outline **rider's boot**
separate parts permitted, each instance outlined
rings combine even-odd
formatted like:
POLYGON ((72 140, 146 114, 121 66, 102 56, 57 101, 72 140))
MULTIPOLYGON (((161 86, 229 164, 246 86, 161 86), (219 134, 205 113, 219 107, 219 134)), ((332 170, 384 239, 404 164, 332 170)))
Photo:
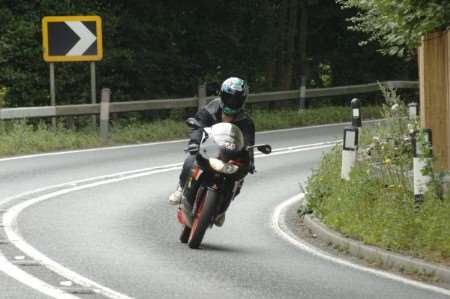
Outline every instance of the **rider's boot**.
POLYGON ((178 205, 182 202, 181 201, 183 194, 183 189, 180 187, 182 186, 178 186, 175 192, 173 192, 169 197, 169 201, 168 199, 169 204, 174 205, 178 205))

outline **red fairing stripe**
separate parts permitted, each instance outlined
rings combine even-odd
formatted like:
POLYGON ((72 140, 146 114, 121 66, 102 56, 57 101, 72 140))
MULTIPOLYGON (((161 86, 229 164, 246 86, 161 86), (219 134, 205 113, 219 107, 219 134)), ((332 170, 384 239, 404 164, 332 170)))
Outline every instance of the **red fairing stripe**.
POLYGON ((196 179, 194 180, 198 180, 200 176, 203 172, 198 166, 194 171, 194 175, 192 176, 196 179))
POLYGON ((241 161, 235 160, 230 160, 228 163, 236 165, 240 167, 244 165, 245 163, 241 161))
POLYGON ((181 209, 178 209, 177 215, 177 219, 180 224, 186 224, 186 222, 184 218, 183 211, 182 213, 181 209))

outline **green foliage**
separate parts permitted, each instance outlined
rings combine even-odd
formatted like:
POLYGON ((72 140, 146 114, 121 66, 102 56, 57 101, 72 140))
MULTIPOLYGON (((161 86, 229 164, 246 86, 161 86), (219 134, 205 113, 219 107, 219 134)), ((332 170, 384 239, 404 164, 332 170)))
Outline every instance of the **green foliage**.
POLYGON ((3 107, 5 102, 4 103, 4 99, 6 92, 6 88, 1 88, 0 86, 0 108, 2 108, 3 107))
MULTIPOLYGON (((306 196, 309 208, 329 226, 353 238, 391 250, 395 250, 441 262, 450 257, 450 237, 448 215, 450 215, 450 192, 442 195, 441 180, 433 179, 430 184, 423 203, 419 207, 414 201, 411 173, 412 165, 412 148, 410 132, 417 129, 417 124, 406 120, 406 107, 393 90, 383 90, 388 100, 383 110, 385 121, 379 125, 371 128, 364 128, 360 144, 361 149, 358 155, 358 160, 351 172, 349 181, 341 180, 340 176, 342 153, 342 147, 338 146, 324 156, 319 167, 308 180, 306 196)), ((429 175, 436 176, 430 166, 429 175)), ((419 140, 419 144, 423 144, 425 140, 419 140)))
MULTIPOLYGON (((180 1, 117 1, 95 0, 62 1, 52 0, 39 1, 11 0, 0 0, 0 20, 2 27, 0 38, 0 85, 8 88, 5 100, 8 107, 36 106, 49 105, 49 67, 42 59, 42 37, 41 20, 43 16, 64 15, 100 15, 103 21, 104 59, 97 63, 97 86, 111 88, 114 101, 193 96, 196 92, 198 82, 221 81, 232 74, 248 79, 252 92, 266 90, 277 90, 298 87, 300 68, 298 55, 292 55, 292 60, 286 61, 286 44, 294 44, 294 54, 298 51, 298 19, 288 20, 283 17, 293 0, 269 1, 198 1, 194 3, 180 1), (285 78, 286 68, 293 70, 290 78, 285 78), (293 28, 292 35, 286 36, 286 28, 293 28)), ((415 78, 414 64, 404 64, 401 60, 379 56, 371 46, 363 50, 355 46, 358 35, 345 31, 345 18, 349 13, 341 11, 333 0, 323 1, 309 8, 308 52, 307 57, 310 78, 308 86, 340 85, 371 82, 377 80, 415 78)), ((90 102, 90 75, 88 63, 55 63, 57 104, 74 104, 90 102)))
POLYGON ((369 34, 369 39, 361 44, 365 44, 369 41, 377 41, 381 45, 383 53, 391 55, 404 56, 408 50, 414 50, 418 46, 420 39, 425 33, 429 33, 438 30, 445 30, 450 23, 450 2, 446 0, 433 0, 427 1, 405 0, 375 0, 371 1, 361 0, 335 0, 344 8, 355 8, 359 11, 356 16, 351 17, 350 20, 353 24, 350 29, 363 32, 369 34))

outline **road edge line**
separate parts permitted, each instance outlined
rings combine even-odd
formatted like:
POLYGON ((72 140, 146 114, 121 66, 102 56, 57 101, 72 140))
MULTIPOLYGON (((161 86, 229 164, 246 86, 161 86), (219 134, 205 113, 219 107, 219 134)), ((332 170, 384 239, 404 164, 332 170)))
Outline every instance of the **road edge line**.
POLYGON ((373 274, 379 277, 386 278, 425 290, 434 292, 445 295, 450 296, 450 290, 420 282, 410 279, 388 272, 367 267, 349 262, 349 261, 336 257, 308 243, 301 239, 286 225, 285 218, 287 209, 300 202, 304 199, 304 193, 299 194, 294 196, 283 202, 277 206, 272 214, 272 227, 277 234, 285 240, 300 249, 308 253, 318 257, 335 263, 344 266, 373 274))

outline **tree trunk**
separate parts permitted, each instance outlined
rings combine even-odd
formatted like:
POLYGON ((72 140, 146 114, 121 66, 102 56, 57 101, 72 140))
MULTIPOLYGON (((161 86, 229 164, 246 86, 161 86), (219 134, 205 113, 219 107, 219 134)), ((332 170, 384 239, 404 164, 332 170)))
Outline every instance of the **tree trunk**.
POLYGON ((287 33, 287 46, 286 59, 285 64, 286 62, 286 68, 284 80, 283 85, 283 89, 289 89, 292 87, 293 79, 293 75, 295 67, 295 61, 294 57, 297 31, 298 7, 297 4, 298 0, 291 0, 290 3, 288 28, 287 33))
POLYGON ((289 4, 290 0, 282 0, 279 16, 278 27, 278 32, 279 42, 278 40, 279 47, 277 55, 278 59, 277 68, 276 89, 283 89, 285 86, 286 77, 287 69, 287 48, 288 34, 287 34, 289 26, 288 20, 289 12, 289 4))
POLYGON ((301 16, 300 20, 299 37, 298 42, 299 40, 298 50, 299 48, 299 65, 298 74, 300 81, 299 83, 300 87, 299 110, 303 110, 306 106, 306 100, 305 96, 307 79, 307 35, 308 31, 307 28, 308 20, 308 16, 307 5, 306 0, 302 0, 300 3, 301 16))

